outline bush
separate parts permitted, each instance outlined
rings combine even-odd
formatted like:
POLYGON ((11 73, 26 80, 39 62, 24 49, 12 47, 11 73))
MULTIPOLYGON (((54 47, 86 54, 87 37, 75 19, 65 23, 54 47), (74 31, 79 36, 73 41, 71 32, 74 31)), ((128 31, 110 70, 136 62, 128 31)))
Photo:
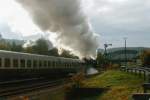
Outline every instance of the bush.
POLYGON ((120 67, 120 65, 118 64, 112 64, 111 69, 119 69, 120 67))
POLYGON ((79 88, 83 86, 84 84, 83 83, 84 77, 84 73, 80 72, 82 73, 79 73, 75 75, 71 78, 73 85, 74 88, 79 88))
POLYGON ((141 55, 141 57, 142 65, 145 67, 150 67, 150 50, 146 50, 148 51, 144 51, 141 55))

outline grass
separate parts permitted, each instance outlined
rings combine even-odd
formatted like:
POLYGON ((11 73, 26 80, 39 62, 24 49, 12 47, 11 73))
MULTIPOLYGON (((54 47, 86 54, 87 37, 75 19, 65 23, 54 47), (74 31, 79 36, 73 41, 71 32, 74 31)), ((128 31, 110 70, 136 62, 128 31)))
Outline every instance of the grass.
POLYGON ((85 81, 84 82, 86 87, 106 87, 110 89, 106 92, 98 96, 93 98, 94 99, 90 98, 87 100, 130 100, 131 98, 132 93, 142 92, 142 88, 141 86, 143 82, 144 84, 144 82, 143 78, 141 78, 138 76, 128 73, 120 71, 116 71, 112 70, 113 71, 109 71, 105 72, 102 74, 92 78, 85 81))

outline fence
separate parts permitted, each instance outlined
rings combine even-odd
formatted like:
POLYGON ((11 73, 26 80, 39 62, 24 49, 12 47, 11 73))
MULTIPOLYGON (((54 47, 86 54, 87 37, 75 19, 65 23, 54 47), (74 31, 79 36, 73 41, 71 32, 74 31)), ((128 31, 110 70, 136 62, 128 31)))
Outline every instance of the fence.
POLYGON ((150 93, 147 93, 147 90, 150 90, 150 68, 144 67, 122 67, 121 70, 127 72, 129 72, 133 73, 142 77, 143 75, 144 80, 148 81, 148 83, 144 83, 142 86, 144 91, 144 93, 134 93, 132 96, 133 99, 136 100, 150 100, 150 93))
POLYGON ((142 67, 124 67, 120 69, 123 71, 133 73, 140 76, 143 76, 144 80, 147 80, 150 84, 150 68, 142 67))

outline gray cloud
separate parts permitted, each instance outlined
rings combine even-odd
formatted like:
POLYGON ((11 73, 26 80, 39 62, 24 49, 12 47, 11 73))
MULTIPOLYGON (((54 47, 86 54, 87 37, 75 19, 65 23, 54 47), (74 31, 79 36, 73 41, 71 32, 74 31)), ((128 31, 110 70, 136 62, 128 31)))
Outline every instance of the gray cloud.
POLYGON ((35 23, 44 31, 51 31, 57 33, 57 42, 58 42, 63 45, 72 49, 74 53, 76 53, 81 56, 94 56, 97 48, 99 46, 97 41, 98 37, 93 33, 91 28, 86 18, 81 9, 80 3, 79 0, 17 0, 31 15, 35 23))
MULTIPOLYGON (((101 33, 102 37, 103 37, 103 41, 107 41, 111 42, 118 44, 115 46, 122 46, 122 41, 124 36, 128 37, 128 45, 133 46, 149 46, 148 43, 150 43, 150 33, 149 35, 150 29, 150 12, 149 14, 150 8, 150 1, 148 0, 93 0, 94 4, 94 5, 84 12, 89 16, 92 23, 92 25, 94 29, 97 33, 101 33), (120 41, 115 41, 118 40, 120 41)), ((88 0, 84 0, 85 2, 88 0)))
POLYGON ((12 31, 11 27, 9 26, 7 22, 3 21, 0 21, 0 34, 1 34, 3 38, 14 39, 14 38, 17 39, 22 39, 22 38, 21 34, 17 33, 12 31))

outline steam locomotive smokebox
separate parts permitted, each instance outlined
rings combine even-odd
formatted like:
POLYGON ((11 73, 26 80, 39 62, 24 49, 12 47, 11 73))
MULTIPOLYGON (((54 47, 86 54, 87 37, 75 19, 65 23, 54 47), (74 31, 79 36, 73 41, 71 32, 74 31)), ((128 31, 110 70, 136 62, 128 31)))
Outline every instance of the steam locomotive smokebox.
POLYGON ((107 90, 109 89, 106 88, 76 88, 72 89, 70 92, 68 92, 66 96, 67 100, 77 100, 79 98, 91 97, 94 96, 99 95, 106 91, 107 90))

